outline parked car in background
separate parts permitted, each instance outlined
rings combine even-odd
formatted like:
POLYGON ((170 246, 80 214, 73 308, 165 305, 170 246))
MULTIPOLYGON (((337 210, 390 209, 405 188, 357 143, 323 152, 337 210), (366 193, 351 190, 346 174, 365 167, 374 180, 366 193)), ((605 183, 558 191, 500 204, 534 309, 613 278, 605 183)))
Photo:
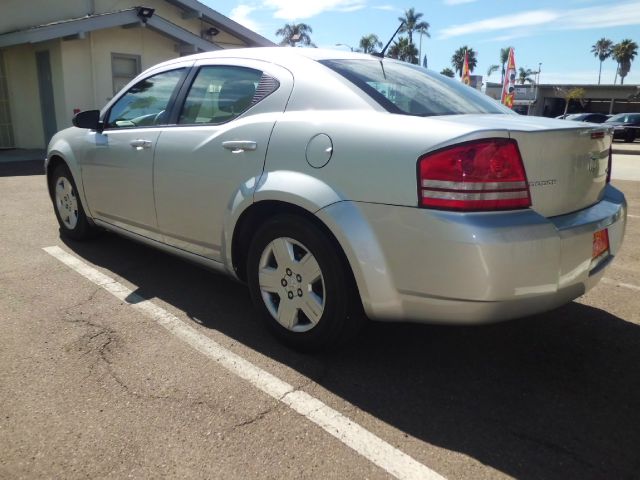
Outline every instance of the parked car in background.
POLYGON ((608 115, 599 113, 578 113, 574 114, 567 115, 564 119, 566 120, 586 122, 593 123, 603 123, 608 119, 608 115))
POLYGON ((606 120, 605 125, 614 127, 614 139, 622 139, 626 142, 633 142, 636 138, 640 138, 640 113, 622 113, 613 116, 606 120))
POLYGON ((98 228, 110 230, 228 274, 248 284, 253 302, 270 330, 283 341, 299 349, 317 349, 342 341, 356 333, 365 315, 374 320, 470 324, 505 320, 554 309, 585 293, 596 284, 621 247, 626 221, 626 203, 623 194, 610 184, 610 130, 600 126, 519 115, 457 81, 404 62, 356 53, 317 49, 261 48, 213 51, 162 63, 140 74, 102 109, 77 114, 73 127, 56 134, 49 145, 46 163, 48 187, 62 234, 78 241, 90 238, 98 228))

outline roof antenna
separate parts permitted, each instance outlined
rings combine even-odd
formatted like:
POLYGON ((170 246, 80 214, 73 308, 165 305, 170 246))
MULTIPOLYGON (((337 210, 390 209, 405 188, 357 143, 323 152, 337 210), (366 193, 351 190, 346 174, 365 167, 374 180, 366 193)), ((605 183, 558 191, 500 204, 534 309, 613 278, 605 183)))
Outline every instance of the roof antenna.
POLYGON ((381 52, 372 52, 371 55, 382 58, 384 58, 385 53, 388 48, 395 37, 404 25, 405 21, 403 20, 389 41, 386 45, 382 50, 381 52))

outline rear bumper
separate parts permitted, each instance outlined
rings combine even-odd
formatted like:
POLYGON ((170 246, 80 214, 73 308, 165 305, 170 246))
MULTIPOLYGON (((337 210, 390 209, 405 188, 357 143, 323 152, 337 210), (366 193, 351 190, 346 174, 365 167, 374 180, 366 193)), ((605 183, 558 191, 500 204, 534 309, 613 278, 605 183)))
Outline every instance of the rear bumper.
POLYGON ((317 213, 334 231, 345 251, 353 269, 366 312, 373 319, 467 324, 499 321, 528 315, 553 309, 583 294, 597 283, 606 267, 619 251, 626 227, 626 203, 623 194, 611 186, 607 186, 604 198, 596 205, 568 215, 546 218, 531 210, 475 214, 456 213, 386 205, 341 202, 328 207, 317 213), (610 253, 606 260, 597 265, 591 261, 593 233, 604 228, 609 230, 610 253))

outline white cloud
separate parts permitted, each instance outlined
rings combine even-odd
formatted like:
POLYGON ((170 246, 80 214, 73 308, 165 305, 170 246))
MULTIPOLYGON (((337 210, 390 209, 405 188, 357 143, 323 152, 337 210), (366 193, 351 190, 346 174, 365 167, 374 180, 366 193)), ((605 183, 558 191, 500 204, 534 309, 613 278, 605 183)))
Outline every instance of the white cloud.
MULTIPOLYGON (((592 29, 612 27, 627 25, 640 25, 640 2, 635 0, 612 5, 591 7, 568 10, 531 10, 516 14, 505 15, 445 28, 439 32, 439 38, 443 39, 465 35, 487 32, 509 30, 522 27, 534 27, 557 30, 578 29, 592 29)), ((531 34, 535 33, 535 28, 528 28, 527 33, 531 34)), ((507 38, 512 34, 507 34, 497 38, 507 38)), ((460 1, 458 0, 444 0, 448 1, 460 1)))
POLYGON ((388 4, 383 4, 385 5, 379 5, 371 7, 374 9, 386 11, 399 11, 401 10, 397 8, 392 5, 388 4))
POLYGON ((235 21, 249 29, 257 32, 261 29, 258 23, 248 17, 256 8, 256 7, 241 4, 232 9, 229 16, 231 19, 235 21))
POLYGON ((456 25, 443 29, 440 33, 440 39, 448 38, 476 33, 493 31, 528 26, 544 24, 556 20, 559 16, 557 12, 546 10, 535 10, 517 14, 501 16, 460 25, 456 25))
POLYGON ((477 1, 478 0, 443 0, 443 3, 450 6, 455 5, 470 3, 477 1))
POLYGON ((584 8, 566 12, 562 19, 565 28, 570 29, 581 29, 600 28, 640 24, 640 2, 635 1, 622 4, 584 8))
POLYGON ((359 10, 365 7, 366 0, 317 0, 311 1, 289 0, 264 0, 263 7, 275 10, 273 17, 281 19, 290 20, 306 19, 327 11, 331 11, 350 12, 359 10))

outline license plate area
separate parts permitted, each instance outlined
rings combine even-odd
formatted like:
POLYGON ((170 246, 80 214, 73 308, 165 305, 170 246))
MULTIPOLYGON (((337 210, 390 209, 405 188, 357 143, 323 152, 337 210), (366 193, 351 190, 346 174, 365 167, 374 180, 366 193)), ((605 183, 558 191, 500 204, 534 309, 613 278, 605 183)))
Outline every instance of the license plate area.
POLYGON ((608 229, 606 228, 593 233, 592 244, 592 258, 590 268, 591 273, 596 269, 608 258, 610 254, 608 229))

